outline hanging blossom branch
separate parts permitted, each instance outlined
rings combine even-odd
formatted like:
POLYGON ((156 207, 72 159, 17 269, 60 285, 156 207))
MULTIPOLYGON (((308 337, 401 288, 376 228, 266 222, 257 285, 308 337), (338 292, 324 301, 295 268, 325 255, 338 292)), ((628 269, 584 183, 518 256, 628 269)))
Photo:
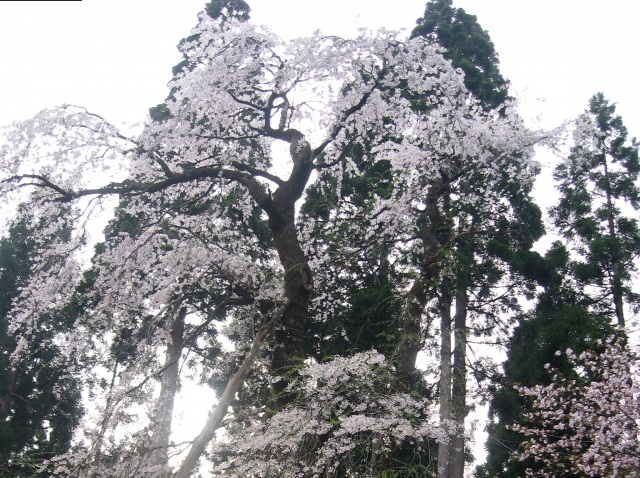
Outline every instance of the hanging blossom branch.
MULTIPOLYGON (((640 448, 638 440, 640 433, 640 384, 638 380, 638 357, 619 339, 610 339, 605 352, 601 354, 591 351, 584 352, 578 356, 569 348, 564 352, 579 376, 574 379, 565 376, 547 365, 554 382, 549 386, 515 387, 521 395, 533 398, 533 411, 526 416, 531 425, 516 425, 512 428, 530 438, 516 454, 511 459, 522 461, 533 458, 537 469, 526 469, 527 476, 555 476, 620 477, 635 478, 640 477, 640 448)), ((598 341, 598 345, 607 345, 604 341, 598 341)))

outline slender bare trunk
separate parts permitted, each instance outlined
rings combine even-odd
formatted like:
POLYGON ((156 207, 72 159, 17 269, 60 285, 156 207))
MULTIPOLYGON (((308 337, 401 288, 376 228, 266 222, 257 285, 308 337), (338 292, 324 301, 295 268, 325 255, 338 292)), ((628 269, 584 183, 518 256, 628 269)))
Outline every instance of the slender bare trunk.
MULTIPOLYGON (((162 466, 168 466, 168 450, 170 443, 170 438, 175 396, 178 391, 180 360, 184 343, 184 324, 187 313, 187 309, 183 307, 179 311, 172 324, 170 335, 170 341, 167 345, 165 364, 161 379, 161 388, 156 407, 155 416, 153 417, 154 427, 152 442, 153 451, 151 460, 153 465, 162 466)), ((170 476, 170 471, 163 474, 157 476, 170 476)))
POLYGON ((287 300, 276 312, 270 321, 258 331, 251 348, 235 375, 229 380, 225 389, 217 404, 213 408, 205 425, 200 433, 194 440, 190 450, 174 478, 190 478, 199 460, 204 453, 206 447, 215 435, 216 430, 220 427, 232 401, 243 384, 250 369, 254 362, 260 347, 268 335, 285 314, 291 303, 287 300))
POLYGON ((447 440, 438 444, 438 478, 450 478, 450 443, 449 434, 451 418, 451 389, 452 379, 451 356, 451 299, 448 287, 445 283, 442 287, 441 308, 441 335, 440 358, 440 403, 439 416, 440 426, 447 436, 447 440))
POLYGON ((464 478, 464 455, 465 441, 464 437, 466 410, 466 362, 467 328, 466 324, 468 300, 466 287, 463 281, 459 280, 456 289, 456 311, 454 321, 454 342, 452 384, 452 398, 451 417, 455 428, 452 439, 450 453, 450 478, 464 478))

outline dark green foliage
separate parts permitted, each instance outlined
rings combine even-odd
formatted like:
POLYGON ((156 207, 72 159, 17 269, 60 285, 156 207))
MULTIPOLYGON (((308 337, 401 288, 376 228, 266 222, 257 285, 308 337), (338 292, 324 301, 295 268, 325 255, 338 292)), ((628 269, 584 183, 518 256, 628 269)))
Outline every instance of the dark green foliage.
POLYGON ((462 69, 465 75, 465 85, 483 104, 490 108, 494 108, 504 103, 508 98, 508 83, 502 76, 499 70, 498 56, 488 34, 477 22, 477 17, 466 13, 463 9, 452 7, 452 0, 433 0, 427 3, 424 16, 417 20, 417 24, 412 33, 413 37, 420 36, 432 39, 435 43, 447 49, 444 56, 451 61, 454 67, 462 69))
MULTIPOLYGON (((317 354, 320 358, 333 355, 346 355, 374 349, 386 356, 392 358, 397 349, 401 333, 399 315, 401 305, 391 284, 379 284, 366 288, 360 288, 356 286, 349 289, 349 303, 342 315, 337 316, 331 321, 325 324, 319 324, 321 330, 318 334, 325 338, 320 345, 316 344, 317 354)), ((370 280, 372 276, 366 276, 364 280, 370 280)))
POLYGON ((600 317, 589 314, 584 307, 569 305, 556 312, 539 312, 521 318, 509 345, 509 352, 502 381, 491 402, 490 423, 488 427, 489 436, 486 447, 488 452, 487 461, 479 475, 485 477, 510 477, 523 476, 526 468, 535 469, 536 465, 532 461, 522 462, 509 462, 510 454, 517 450, 526 437, 507 428, 510 424, 523 423, 523 416, 530 407, 530 401, 518 395, 513 385, 533 386, 538 384, 547 385, 549 381, 549 375, 544 366, 548 363, 553 367, 571 376, 571 370, 566 361, 565 354, 556 357, 555 351, 570 348, 578 353, 593 348, 596 340, 612 332, 611 327, 604 323, 600 317))
POLYGON ((533 312, 520 318, 508 348, 503 378, 491 401, 492 422, 489 427, 488 461, 477 473, 482 477, 501 477, 524 476, 524 468, 537 466, 532 462, 508 462, 509 456, 524 440, 523 436, 508 429, 509 425, 522 424, 530 403, 513 389, 514 384, 529 386, 549 384, 550 378, 544 366, 548 363, 569 378, 574 374, 566 360, 565 355, 557 356, 556 351, 570 348, 577 353, 596 346, 595 341, 617 332, 613 324, 624 325, 624 306, 638 304, 638 297, 631 289, 630 277, 635 270, 634 261, 640 250, 640 234, 635 212, 640 194, 636 184, 640 167, 636 141, 627 142, 627 132, 613 105, 600 93, 591 98, 588 111, 576 122, 575 143, 567 159, 556 168, 554 176, 559 183, 560 201, 551 211, 554 224, 568 242, 568 247, 556 242, 543 259, 533 254, 522 255, 516 263, 521 271, 529 269, 528 275, 545 289, 537 298, 537 305, 533 312))
POLYGON ((489 438, 486 446, 488 453, 487 463, 478 470, 478 477, 507 477, 524 476, 524 469, 528 467, 535 469, 535 462, 509 462, 509 457, 524 440, 524 436, 509 429, 512 424, 523 423, 524 415, 530 408, 529 400, 518 395, 513 385, 533 386, 537 384, 546 385, 551 381, 545 363, 570 377, 574 374, 566 359, 566 354, 556 355, 556 351, 570 348, 577 353, 596 347, 596 341, 614 333, 614 328, 600 316, 591 312, 573 287, 569 276, 570 264, 568 249, 556 242, 541 261, 535 260, 539 267, 537 274, 545 288, 538 298, 535 310, 518 318, 518 324, 508 345, 507 360, 504 365, 504 373, 493 393, 490 410, 489 438))
POLYGON ((0 476, 45 476, 36 473, 38 466, 43 460, 65 452, 69 449, 73 433, 81 415, 80 390, 76 381, 68 374, 58 348, 49 341, 55 334, 69 326, 73 319, 65 312, 43 313, 39 320, 38 333, 29 340, 28 349, 17 363, 12 363, 11 356, 18 344, 16 334, 10 331, 10 316, 13 300, 18 296, 20 288, 29 280, 32 261, 36 248, 27 205, 20 208, 21 219, 13 223, 9 229, 7 237, 0 239, 0 476))
POLYGON ((339 204, 345 204, 348 211, 359 210, 365 216, 372 208, 377 198, 389 196, 393 189, 390 164, 387 160, 373 158, 370 152, 374 138, 360 138, 362 142, 355 142, 342 152, 342 161, 350 160, 359 170, 354 174, 344 172, 338 189, 338 179, 324 172, 320 181, 326 185, 322 189, 316 185, 309 188, 301 212, 317 219, 319 226, 314 235, 332 250, 341 249, 346 245, 356 249, 363 248, 363 253, 349 258, 339 254, 335 255, 337 282, 331 283, 327 292, 335 298, 339 295, 345 307, 341 312, 332 315, 330 320, 312 322, 314 329, 308 345, 317 359, 322 361, 325 356, 344 355, 374 349, 390 358, 397 349, 401 334, 401 327, 399 317, 401 306, 390 272, 387 255, 389 251, 384 245, 366 246, 365 234, 370 226, 367 222, 336 222, 339 226, 323 230, 321 226, 331 224, 330 215, 336 212, 339 204))
POLYGON ((600 313, 617 320, 619 325, 625 326, 623 303, 634 305, 640 304, 640 298, 631 288, 632 275, 636 268, 634 262, 640 252, 640 228, 636 212, 639 206, 640 190, 637 185, 640 169, 638 146, 635 140, 627 141, 628 134, 620 116, 615 114, 615 105, 610 103, 601 92, 591 98, 587 112, 578 121, 575 134, 576 144, 571 150, 569 157, 556 168, 554 176, 559 183, 560 200, 551 212, 555 225, 563 236, 574 245, 577 258, 571 262, 572 273, 591 301, 591 306, 600 313))
POLYGON ((222 19, 222 21, 226 21, 230 19, 234 19, 244 21, 248 21, 250 17, 249 14, 251 9, 249 5, 242 0, 214 0, 205 5, 205 10, 208 15, 215 20, 222 19))

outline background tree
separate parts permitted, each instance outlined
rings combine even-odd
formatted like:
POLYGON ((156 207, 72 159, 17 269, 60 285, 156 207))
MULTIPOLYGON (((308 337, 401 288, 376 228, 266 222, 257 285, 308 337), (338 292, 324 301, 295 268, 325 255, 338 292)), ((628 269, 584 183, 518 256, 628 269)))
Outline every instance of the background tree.
POLYGON ((495 386, 490 404, 486 463, 476 471, 479 477, 500 477, 523 476, 525 469, 540 470, 539 464, 532 458, 520 461, 511 460, 512 455, 527 438, 515 431, 514 426, 525 424, 525 415, 531 411, 533 397, 519 395, 514 386, 534 387, 538 385, 547 386, 552 382, 546 364, 568 377, 574 376, 573 365, 565 355, 557 355, 556 351, 570 348, 578 354, 588 349, 603 350, 597 344, 598 339, 614 334, 614 328, 599 315, 590 312, 571 276, 569 252, 562 244, 556 242, 542 259, 532 254, 531 261, 524 263, 543 289, 537 296, 535 309, 518 317, 518 321, 507 347, 507 358, 503 366, 504 372, 495 386))
POLYGON ((490 108, 496 108, 502 106, 508 98, 508 81, 504 79, 499 69, 498 55, 487 31, 483 30, 477 21, 477 17, 467 13, 464 9, 453 7, 453 0, 432 0, 427 4, 424 16, 417 20, 417 25, 412 32, 413 37, 420 36, 430 40, 446 49, 443 54, 447 59, 451 60, 454 67, 462 69, 465 76, 465 85, 483 104, 490 108))
POLYGON ((620 327, 625 327, 625 306, 637 304, 640 298, 630 287, 631 276, 635 269, 634 260, 640 250, 640 233, 637 220, 632 213, 639 208, 640 194, 637 183, 640 166, 638 147, 634 139, 629 143, 627 138, 628 134, 620 116, 615 115, 615 105, 609 103, 601 92, 590 98, 589 109, 575 121, 574 145, 567 159, 556 168, 554 175, 559 184, 560 202, 551 212, 555 224, 562 235, 573 243, 578 257, 572 264, 575 277, 591 299, 591 306, 601 314, 615 319, 620 327))
MULTIPOLYGON (((518 161, 515 157, 512 164, 503 168, 503 177, 497 177, 482 169, 475 170, 461 181, 454 174, 431 186, 431 193, 440 196, 437 214, 431 213, 429 220, 435 233, 430 241, 440 249, 446 245, 449 250, 448 262, 440 288, 432 295, 439 304, 436 314, 441 315, 440 372, 440 410, 442 421, 456 423, 450 442, 439 445, 439 477, 464 475, 465 451, 464 424, 467 413, 467 371, 468 339, 472 334, 486 337, 503 328, 501 316, 516 307, 516 290, 522 291, 525 286, 523 274, 510 263, 542 235, 541 214, 529 196, 531 189, 526 180, 517 182, 523 175, 507 173, 518 161), (457 198, 473 194, 486 185, 493 190, 493 194, 503 199, 502 208, 484 208, 457 198)), ((507 82, 500 73, 498 57, 488 34, 478 23, 476 17, 459 8, 453 8, 451 0, 438 0, 427 3, 425 13, 412 33, 445 48, 443 55, 465 73, 465 85, 486 110, 502 111, 508 106, 507 82)), ((475 378, 487 377, 489 373, 478 363, 475 372, 475 378)))
MULTIPOLYGON (((569 241, 567 245, 554 244, 543 260, 530 265, 534 278, 545 290, 538 296, 535 311, 521 318, 510 342, 503 381, 496 391, 491 403, 492 422, 489 427, 488 458, 485 468, 479 471, 480 476, 512 476, 524 473, 524 469, 541 470, 541 464, 530 457, 523 461, 509 461, 509 456, 525 442, 525 437, 513 429, 525 426, 525 416, 532 411, 532 402, 529 396, 518 396, 512 387, 517 384, 527 387, 550 386, 550 378, 544 366, 548 363, 570 380, 575 376, 574 363, 554 353, 569 348, 579 354, 590 349, 603 352, 597 341, 616 332, 614 325, 625 326, 625 310, 637 304, 637 295, 631 288, 629 279, 635 268, 633 263, 638 251, 638 221, 628 214, 637 208, 638 153, 635 141, 627 142, 627 132, 620 117, 615 115, 615 108, 600 93, 590 99, 590 108, 576 120, 573 145, 566 160, 561 161, 553 175, 559 183, 560 200, 551 210, 551 216, 558 231, 569 241)), ((617 333, 625 333, 620 327, 617 333)))
MULTIPOLYGON (((58 227, 50 228, 43 219, 33 215, 32 204, 25 203, 19 206, 17 216, 9 226, 7 235, 0 240, 0 473, 4 476, 46 476, 38 471, 43 461, 68 450, 81 413, 80 392, 77 381, 69 372, 69 364, 62 350, 50 341, 72 325, 73 317, 68 314, 48 313, 42 309, 37 319, 37 332, 23 352, 17 349, 26 345, 21 340, 22 331, 12 320, 12 312, 21 289, 26 286, 35 272, 34 267, 41 249, 55 235, 59 235, 64 242, 70 232, 62 217, 57 217, 58 227), (14 353, 20 353, 21 359, 15 362, 10 359, 14 353), (38 233, 44 233, 45 237, 38 237, 38 233)), ((50 267, 55 268, 55 263, 49 263, 50 267)))

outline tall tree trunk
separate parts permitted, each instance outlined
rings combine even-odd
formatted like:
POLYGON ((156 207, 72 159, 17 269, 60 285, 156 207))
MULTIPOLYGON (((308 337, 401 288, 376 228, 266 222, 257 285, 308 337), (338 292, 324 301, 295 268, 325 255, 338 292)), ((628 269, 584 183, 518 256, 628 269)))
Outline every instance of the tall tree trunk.
MULTIPOLYGON (((184 328, 187 309, 182 307, 173 321, 170 333, 170 341, 167 345, 165 364, 161 379, 161 387, 156 406, 155 416, 153 417, 154 427, 152 442, 153 450, 151 460, 153 466, 168 466, 168 450, 170 443, 170 438, 175 396, 178 391, 180 360, 184 344, 184 328)), ((168 467, 166 472, 158 475, 160 477, 171 476, 168 467)))
POLYGON ((429 187, 427 195, 427 206, 424 212, 426 223, 421 232, 421 238, 424 258, 419 275, 414 281, 407 295, 402 316, 403 333, 398 352, 398 357, 396 366, 398 381, 408 390, 413 384, 412 375, 415 371, 417 356, 423 345, 422 316, 428 299, 429 290, 433 288, 440 274, 438 233, 443 223, 443 219, 439 209, 437 200, 443 189, 442 184, 438 183, 429 187))
POLYGON ((451 296, 448 284, 442 284, 441 305, 441 333, 440 360, 440 378, 439 389, 440 399, 439 420, 441 429, 445 432, 447 438, 445 442, 438 443, 438 467, 437 478, 450 478, 450 434, 449 436, 452 408, 451 398, 452 384, 451 349, 451 296))
POLYGON ((278 187, 272 196, 266 195, 255 179, 248 183, 249 192, 268 216, 268 224, 280 262, 284 270, 284 291, 285 299, 290 304, 285 311, 274 333, 274 348, 271 364, 271 373, 281 379, 272 382, 270 408, 275 411, 282 410, 294 397, 289 393, 285 393, 289 381, 286 377, 288 373, 301 364, 305 357, 304 339, 306 335, 308 312, 313 284, 312 273, 297 234, 295 218, 295 204, 302 195, 313 169, 313 153, 309 144, 301 133, 295 130, 288 130, 276 136, 290 142, 290 154, 293 165, 290 177, 278 187))
POLYGON ((421 325, 421 318, 426 304, 427 296, 426 292, 425 281, 423 277, 417 277, 407 295, 402 317, 402 322, 403 332, 398 352, 397 367, 397 375, 399 382, 406 390, 410 389, 413 382, 412 375, 415 370, 417 356, 422 347, 423 343, 421 325))
MULTIPOLYGON (((313 284, 312 274, 298 237, 295 222, 295 204, 302 195, 312 172, 314 157, 309 144, 301 133, 295 130, 288 130, 272 137, 289 141, 293 167, 288 179, 282 182, 272 195, 267 194, 256 178, 242 173, 229 172, 227 177, 244 185, 251 196, 268 216, 268 226, 273 237, 274 245, 284 271, 284 287, 285 303, 276 311, 270 324, 274 325, 274 348, 270 368, 271 373, 282 378, 271 384, 270 410, 277 411, 283 409, 294 397, 285 391, 289 382, 286 376, 296 365, 300 365, 305 357, 304 340, 307 330, 308 311, 313 284)), ((194 441, 175 478, 189 478, 208 444, 213 439, 216 430, 220 426, 235 395, 242 385, 250 368, 255 360, 260 345, 266 338, 268 330, 264 326, 256 336, 250 352, 236 374, 229 380, 223 393, 198 437, 194 441)), ((269 128, 271 134, 277 133, 269 128)))
MULTIPOLYGON (((611 251, 612 259, 612 270, 611 274, 612 288, 611 292, 613 297, 614 309, 618 324, 621 328, 625 328, 625 321, 623 305, 623 294, 622 279, 621 275, 622 269, 617 248, 611 251)), ((602 160, 604 171, 607 214, 607 220, 609 236, 614 240, 617 236, 616 232, 613 203, 610 180, 606 156, 603 152, 602 160)))
POLYGON ((468 300, 466 282, 459 278, 456 287, 456 310, 454 320, 454 345, 452 375, 451 418, 455 427, 450 450, 450 478, 464 478, 464 455, 465 441, 464 437, 466 410, 466 378, 467 312, 468 300))
POLYGON ((272 383, 271 390, 272 394, 270 408, 276 411, 281 409, 293 398, 285 390, 289 382, 285 376, 295 367, 301 365, 305 357, 304 340, 307 330, 307 323, 308 311, 313 283, 310 269, 297 237, 294 220, 292 205, 288 220, 282 227, 272 227, 274 243, 284 269, 284 279, 285 297, 290 303, 274 333, 275 343, 271 363, 271 373, 282 378, 272 383))

